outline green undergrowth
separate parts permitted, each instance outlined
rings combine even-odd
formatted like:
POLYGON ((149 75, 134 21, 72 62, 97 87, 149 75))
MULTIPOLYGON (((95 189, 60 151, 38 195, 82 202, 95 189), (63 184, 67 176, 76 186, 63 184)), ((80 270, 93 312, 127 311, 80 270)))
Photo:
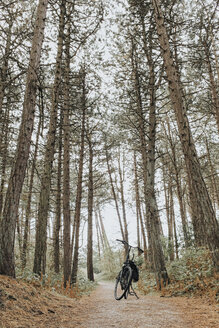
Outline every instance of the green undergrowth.
MULTIPOLYGON (((179 259, 167 263, 167 269, 170 280, 170 284, 166 287, 162 287, 161 296, 167 297, 180 296, 187 296, 191 297, 194 296, 205 297, 212 303, 219 303, 219 275, 215 272, 210 251, 203 248, 196 248, 192 247, 183 251, 179 259)), ((138 289, 142 291, 144 295, 157 290, 154 274, 143 268, 140 276, 140 280, 138 284, 138 289)))
POLYGON ((18 274, 17 275, 17 279, 19 279, 36 287, 47 289, 72 298, 79 298, 84 295, 88 295, 94 290, 97 285, 97 282, 92 282, 85 278, 83 271, 79 271, 77 284, 72 285, 68 281, 66 288, 64 287, 63 278, 62 274, 51 273, 41 276, 39 276, 30 271, 26 269, 18 274))

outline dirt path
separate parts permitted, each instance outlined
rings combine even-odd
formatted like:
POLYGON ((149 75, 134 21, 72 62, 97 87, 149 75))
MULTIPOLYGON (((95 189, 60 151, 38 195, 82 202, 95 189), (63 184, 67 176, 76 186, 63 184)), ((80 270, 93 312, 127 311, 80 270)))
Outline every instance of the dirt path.
MULTIPOLYGON (((141 296, 138 301, 134 296, 130 296, 127 300, 116 301, 113 296, 114 284, 106 282, 100 283, 96 290, 89 296, 83 297, 78 300, 65 297, 55 293, 47 292, 40 292, 40 294, 34 289, 27 288, 27 286, 15 281, 13 289, 9 289, 7 298, 0 308, 0 328, 105 328, 115 327, 124 328, 210 328, 219 328, 219 309, 217 306, 209 305, 198 299, 190 299, 177 297, 173 298, 163 298, 158 295, 153 295, 141 296), (9 291, 13 293, 14 297, 9 295, 9 291)), ((9 286, 3 285, 7 292, 9 286)))
POLYGON ((132 296, 130 296, 128 300, 117 301, 113 299, 113 284, 109 283, 101 283, 90 299, 85 299, 80 302, 83 307, 84 318, 78 318, 77 324, 73 326, 62 326, 65 327, 98 328, 108 327, 133 328, 145 328, 149 327, 160 328, 173 328, 208 328, 219 327, 219 316, 215 309, 213 309, 209 306, 201 304, 197 301, 181 298, 168 299, 157 296, 141 296, 139 300, 132 296))

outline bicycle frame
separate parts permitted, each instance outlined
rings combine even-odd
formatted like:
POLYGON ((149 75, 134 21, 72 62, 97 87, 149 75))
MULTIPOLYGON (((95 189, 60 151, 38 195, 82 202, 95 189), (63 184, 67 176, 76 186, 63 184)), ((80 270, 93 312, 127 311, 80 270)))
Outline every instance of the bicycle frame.
MULTIPOLYGON (((126 258, 123 264, 121 273, 126 269, 126 273, 128 268, 131 275, 129 278, 130 279, 125 291, 124 294, 119 297, 117 297, 115 296, 116 299, 119 300, 123 297, 126 299, 128 295, 128 294, 133 295, 135 295, 137 299, 139 298, 135 292, 133 287, 132 284, 132 274, 133 270, 130 264, 131 260, 130 259, 130 252, 132 248, 136 248, 142 252, 144 251, 139 248, 140 247, 134 247, 128 244, 126 241, 117 239, 117 241, 121 242, 124 245, 128 246, 128 250, 126 256, 126 258)), ((115 289, 115 293, 116 293, 118 281, 117 281, 115 289)), ((134 254, 133 257, 132 262, 134 258, 134 254)))

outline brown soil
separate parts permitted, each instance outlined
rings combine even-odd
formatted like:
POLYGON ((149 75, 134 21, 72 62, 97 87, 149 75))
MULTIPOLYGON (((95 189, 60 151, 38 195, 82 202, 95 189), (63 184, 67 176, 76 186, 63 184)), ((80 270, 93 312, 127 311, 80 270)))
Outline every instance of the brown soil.
POLYGON ((44 291, 40 288, 29 285, 22 282, 10 279, 6 277, 0 277, 0 328, 30 328, 34 327, 38 328, 42 327, 55 328, 106 328, 110 327, 131 328, 191 328, 219 328, 219 310, 216 305, 210 305, 205 303, 200 299, 190 299, 177 297, 173 298, 166 298, 155 295, 140 296, 138 301, 133 295, 126 300, 116 301, 113 297, 113 283, 100 283, 97 289, 89 296, 85 296, 78 300, 68 298, 53 292, 44 291))

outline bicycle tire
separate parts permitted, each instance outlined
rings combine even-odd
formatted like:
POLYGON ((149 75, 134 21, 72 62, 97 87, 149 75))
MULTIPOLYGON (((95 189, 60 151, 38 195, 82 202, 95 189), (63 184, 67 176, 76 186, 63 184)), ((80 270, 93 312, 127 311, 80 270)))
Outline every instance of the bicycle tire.
POLYGON ((116 280, 114 292, 114 296, 116 300, 120 300, 124 297, 127 298, 127 292, 130 286, 132 278, 132 268, 129 266, 125 266, 120 272, 116 280))

